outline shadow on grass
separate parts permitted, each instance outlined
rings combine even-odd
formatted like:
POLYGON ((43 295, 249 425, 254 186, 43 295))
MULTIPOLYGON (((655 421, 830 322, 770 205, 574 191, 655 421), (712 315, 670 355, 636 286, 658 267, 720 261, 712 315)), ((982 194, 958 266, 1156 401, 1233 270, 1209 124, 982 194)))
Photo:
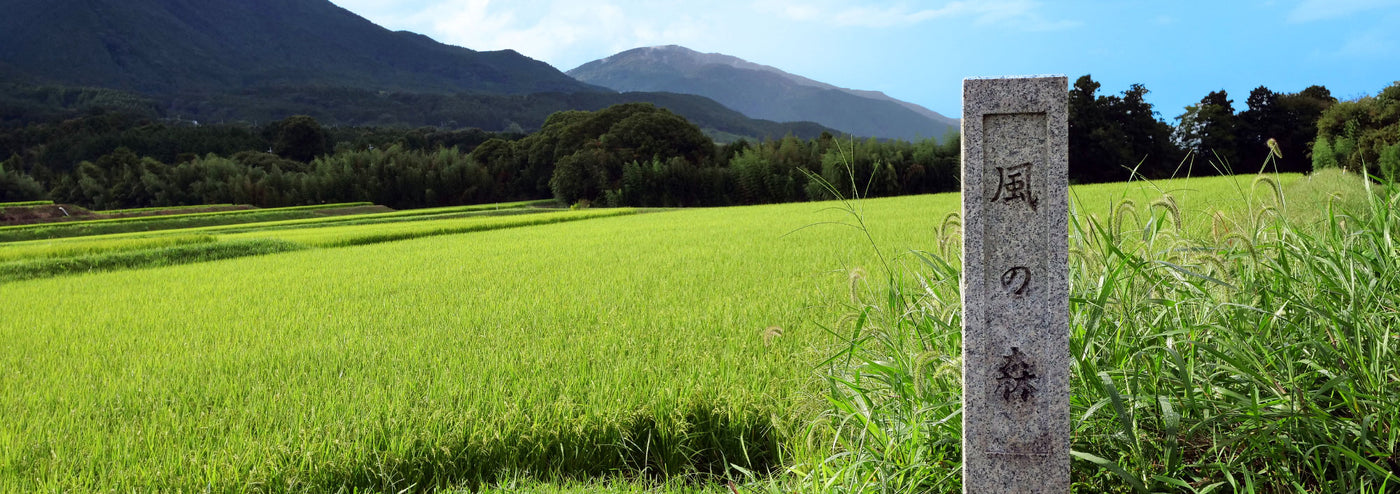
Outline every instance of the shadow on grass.
MULTIPOLYGON (((366 455, 368 461, 309 473, 296 468, 301 459, 294 455, 279 459, 275 477, 260 485, 266 490, 304 492, 425 492, 446 489, 468 489, 474 492, 499 483, 529 480, 546 482, 599 481, 711 483, 740 475, 735 467, 766 477, 779 467, 780 438, 763 412, 733 414, 718 406, 698 403, 660 418, 641 414, 619 424, 593 428, 562 427, 544 431, 483 431, 486 435, 468 438, 449 446, 415 443, 404 452, 388 452, 389 437, 374 441, 383 447, 366 455)), ((249 486, 225 486, 229 490, 242 490, 249 486)))

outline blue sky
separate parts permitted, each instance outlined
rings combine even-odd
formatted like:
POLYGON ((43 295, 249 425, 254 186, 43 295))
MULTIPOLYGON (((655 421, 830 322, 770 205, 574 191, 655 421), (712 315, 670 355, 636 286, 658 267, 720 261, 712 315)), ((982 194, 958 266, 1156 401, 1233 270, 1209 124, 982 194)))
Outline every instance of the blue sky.
POLYGON ((1277 92, 1295 92, 1313 84, 1325 85, 1342 100, 1373 94, 1400 77, 1400 0, 1039 1, 1035 0, 933 1, 815 0, 331 0, 341 6, 390 29, 420 32, 443 42, 478 50, 513 49, 563 70, 634 47, 676 44, 704 52, 725 53, 839 86, 880 91, 956 118, 961 114, 961 82, 964 77, 1034 74, 1092 75, 1106 92, 1119 93, 1133 83, 1143 83, 1151 92, 1147 98, 1168 122, 1211 91, 1226 89, 1240 111, 1250 90, 1262 84, 1277 92))

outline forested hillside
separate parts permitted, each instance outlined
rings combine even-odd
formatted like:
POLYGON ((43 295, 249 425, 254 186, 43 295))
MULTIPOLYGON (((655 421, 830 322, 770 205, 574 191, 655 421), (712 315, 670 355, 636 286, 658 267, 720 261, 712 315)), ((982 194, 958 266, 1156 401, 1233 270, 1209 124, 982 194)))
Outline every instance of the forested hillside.
POLYGON ((23 124, 66 118, 98 110, 193 123, 248 123, 254 126, 300 114, 334 126, 423 126, 517 132, 537 130, 551 113, 566 110, 597 110, 625 102, 649 102, 676 111, 720 139, 777 137, 790 133, 809 138, 831 129, 807 122, 783 123, 751 119, 702 96, 663 93, 620 93, 576 81, 551 66, 511 51, 481 52, 437 42, 419 34, 389 31, 325 0, 196 1, 192 0, 0 0, 6 15, 0 17, 0 123, 23 124))
POLYGON ((549 65, 511 51, 483 52, 442 44, 419 34, 386 30, 326 0, 2 0, 0 6, 0 59, 12 68, 41 82, 132 90, 154 95, 192 95, 235 91, 261 87, 304 87, 327 86, 400 91, 523 93, 600 91, 563 75, 549 65))

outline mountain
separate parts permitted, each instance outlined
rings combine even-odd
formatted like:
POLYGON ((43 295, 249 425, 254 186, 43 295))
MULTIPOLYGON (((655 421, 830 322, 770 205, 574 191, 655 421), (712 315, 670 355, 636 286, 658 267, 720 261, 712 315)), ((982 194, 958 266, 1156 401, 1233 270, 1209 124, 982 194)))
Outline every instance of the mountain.
POLYGON ((637 101, 651 102, 680 114, 716 136, 780 137, 788 132, 808 139, 832 130, 810 122, 782 123, 752 119, 701 96, 663 93, 622 93, 577 81, 551 66, 510 50, 485 52, 443 44, 417 33, 389 31, 325 0, 0 0, 0 81, 0 122, 16 124, 100 109, 182 120, 265 122, 303 113, 329 125, 387 125, 476 127, 488 130, 537 129, 549 114, 566 109, 597 110, 613 104, 637 101))
POLYGON ((601 89, 577 82, 546 64, 511 51, 480 52, 439 43, 415 33, 389 31, 325 0, 0 0, 0 58, 8 72, 20 72, 40 82, 131 90, 149 94, 235 90, 261 86, 328 85, 381 90, 439 91, 477 91, 506 93, 597 91, 601 89))
POLYGON ((705 96, 751 117, 779 121, 811 121, 855 135, 885 138, 913 139, 923 137, 940 137, 959 126, 957 121, 915 104, 898 100, 879 92, 845 89, 723 54, 706 54, 673 45, 633 49, 587 63, 566 72, 580 81, 622 91, 665 91, 705 96))

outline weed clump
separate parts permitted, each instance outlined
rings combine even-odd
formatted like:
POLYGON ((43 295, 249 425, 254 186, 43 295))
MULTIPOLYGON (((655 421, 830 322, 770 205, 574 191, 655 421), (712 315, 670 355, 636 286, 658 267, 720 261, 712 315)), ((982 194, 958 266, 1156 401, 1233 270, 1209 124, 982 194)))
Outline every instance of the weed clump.
MULTIPOLYGON (((1260 176, 1248 195, 1266 194, 1247 211, 1206 210, 1205 217, 1189 218, 1170 194, 1143 206, 1121 199, 1104 221, 1092 215, 1072 214, 1070 236, 1073 482, 1076 488, 1094 492, 1223 491, 1383 492, 1400 484, 1400 362, 1400 285, 1397 202, 1400 192, 1393 184, 1368 188, 1361 200, 1330 198, 1324 208, 1289 211, 1284 188, 1275 177, 1260 176), (1204 235, 1182 230, 1192 219, 1212 225, 1204 235)), ((823 367, 831 408, 807 431, 830 446, 829 454, 797 459, 791 479, 770 482, 770 488, 849 492, 958 492, 961 488, 961 320, 958 263, 941 231, 935 252, 909 252, 912 269, 887 270, 884 283, 867 291, 847 308, 852 315, 827 330, 841 343, 823 367)), ((1326 175, 1309 180, 1331 183, 1336 178, 1326 175)))

